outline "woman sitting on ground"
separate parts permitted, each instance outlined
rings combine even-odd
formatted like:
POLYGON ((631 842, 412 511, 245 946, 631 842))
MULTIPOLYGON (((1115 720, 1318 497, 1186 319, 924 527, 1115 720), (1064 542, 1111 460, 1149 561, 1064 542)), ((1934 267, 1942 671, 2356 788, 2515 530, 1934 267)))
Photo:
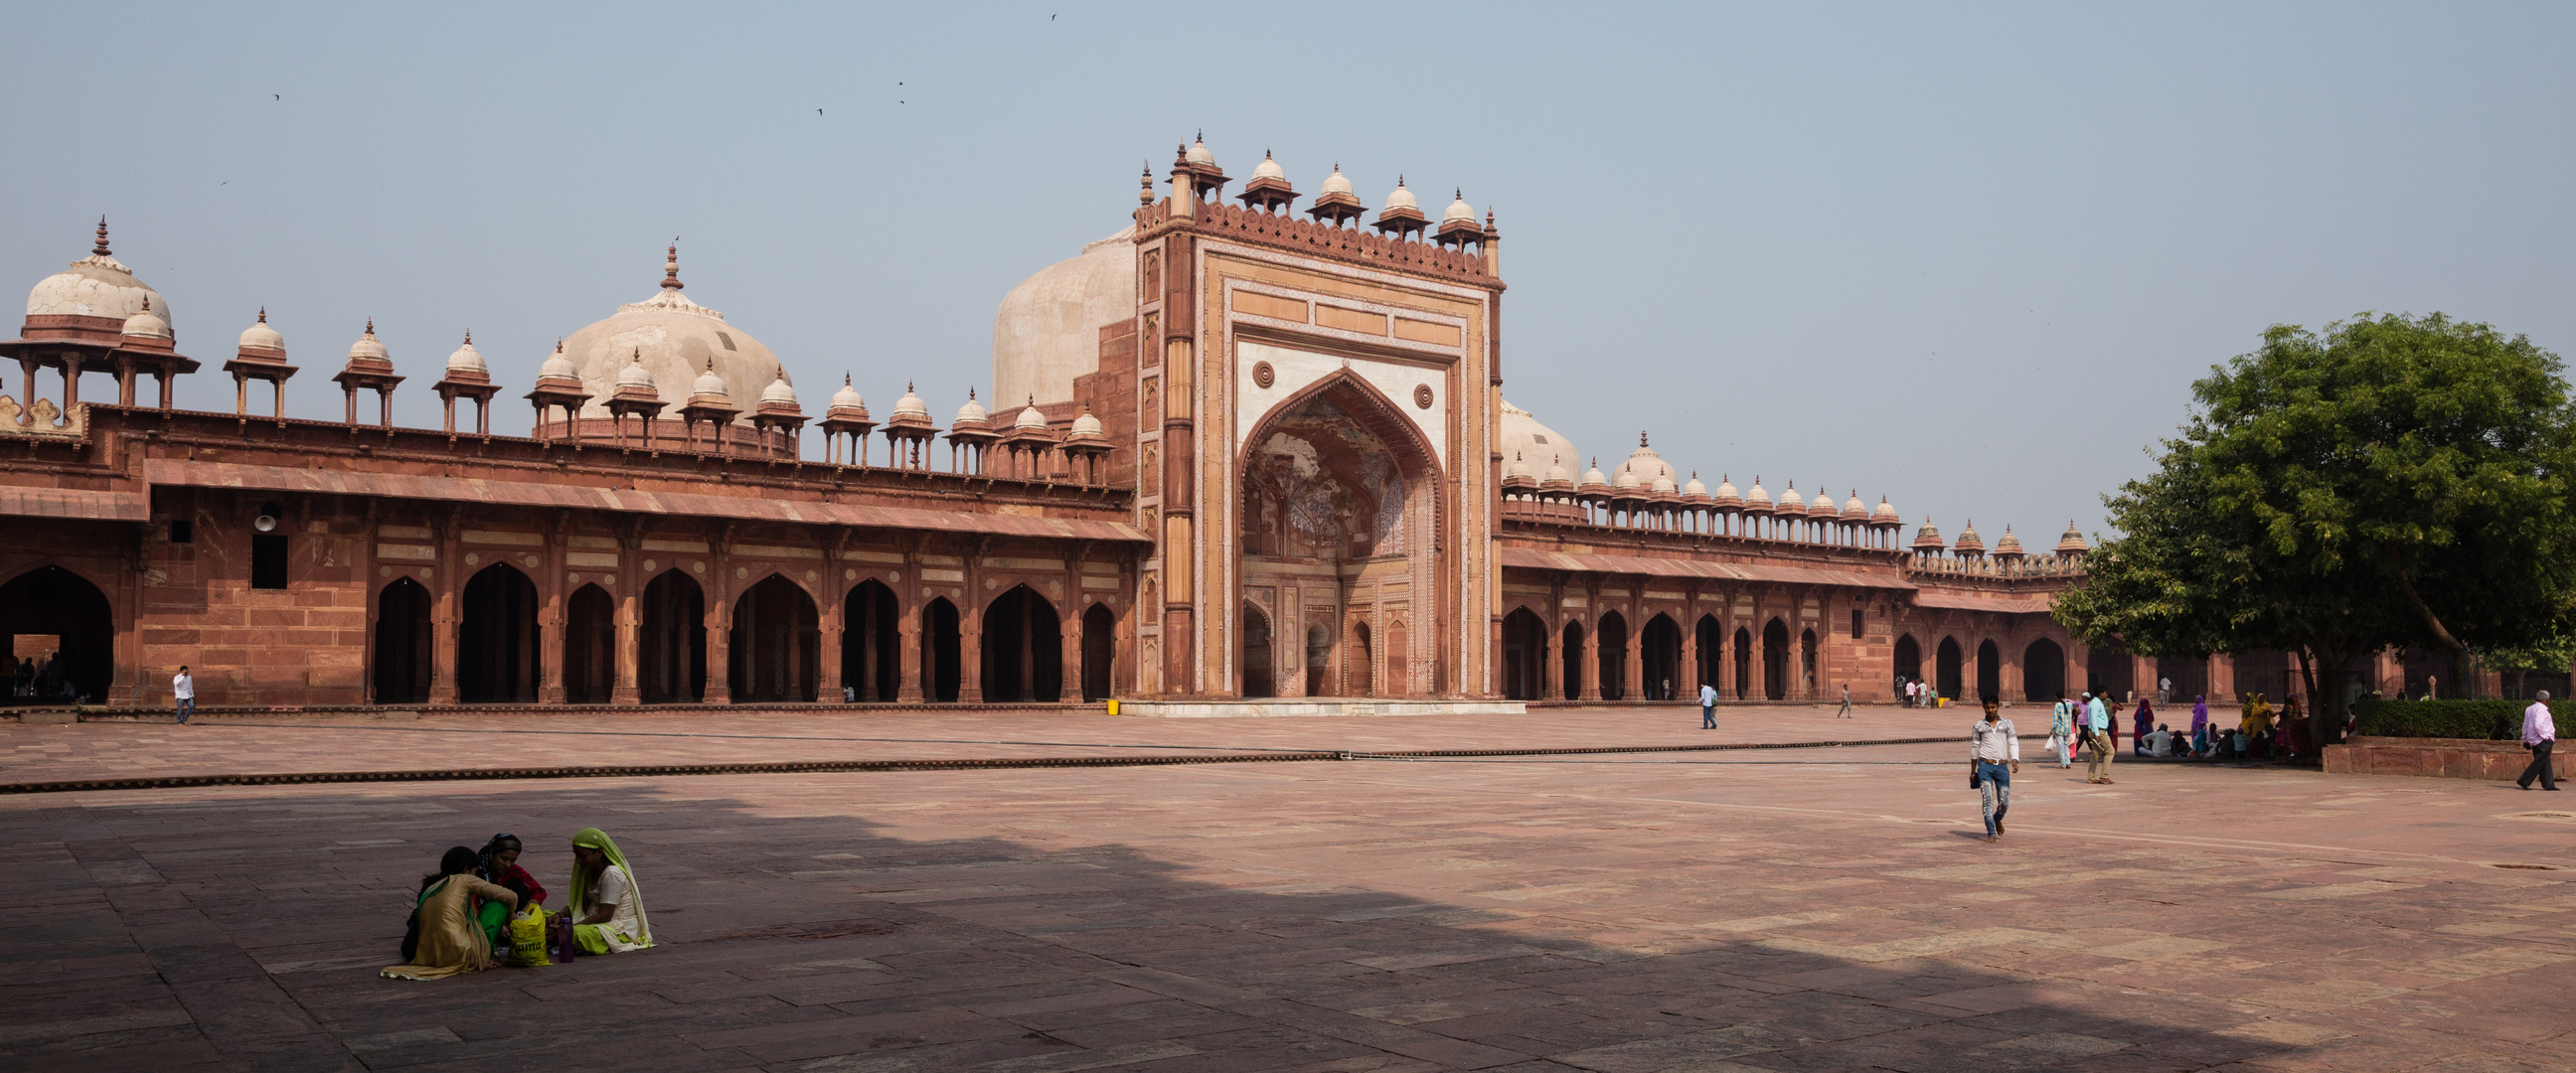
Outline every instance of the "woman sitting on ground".
POLYGON ((584 954, 604 954, 648 948, 653 945, 647 914, 641 900, 640 885, 614 841, 597 828, 586 828, 573 836, 574 867, 570 881, 569 912, 572 917, 575 943, 584 954))
POLYGON ((476 873, 480 878, 511 891, 519 900, 510 907, 496 902, 486 902, 480 911, 479 922, 490 944, 496 947, 503 945, 502 928, 516 910, 540 905, 547 895, 544 887, 517 862, 522 852, 522 843, 514 834, 500 833, 495 835, 478 854, 476 873))
POLYGON ((423 877, 415 908, 418 940, 408 963, 382 969, 380 975, 389 978, 427 980, 482 970, 491 966, 490 941, 479 924, 479 904, 486 899, 509 906, 517 904, 517 895, 476 876, 477 855, 471 848, 456 846, 444 853, 439 872, 423 877))

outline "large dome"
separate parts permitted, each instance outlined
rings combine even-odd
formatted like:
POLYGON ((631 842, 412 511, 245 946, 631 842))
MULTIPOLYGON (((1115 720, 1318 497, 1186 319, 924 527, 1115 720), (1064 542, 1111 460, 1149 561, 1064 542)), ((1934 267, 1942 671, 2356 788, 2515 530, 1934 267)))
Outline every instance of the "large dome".
MULTIPOLYGON (((722 314, 685 298, 677 276, 674 255, 660 291, 647 300, 621 306, 617 314, 576 331, 563 341, 563 355, 572 363, 592 398, 581 411, 584 417, 609 417, 603 402, 613 394, 620 369, 635 361, 637 354, 669 411, 688 400, 700 376, 711 370, 722 378, 732 399, 757 399, 768 384, 787 377, 780 363, 765 345, 724 320, 722 314)), ((737 424, 749 424, 748 415, 735 419, 737 424)))
POLYGON ((142 312, 147 303, 164 323, 175 323, 167 302, 152 288, 135 277, 131 270, 113 258, 107 246, 105 224, 101 222, 93 254, 71 263, 66 270, 42 279, 30 291, 26 311, 29 318, 57 316, 96 318, 104 323, 93 326, 116 332, 126 319, 142 312))
POLYGON ((1032 398, 1039 404, 1072 401, 1074 379, 1098 369, 1099 327, 1134 317, 1136 308, 1136 261, 1131 226, 1085 246, 1080 255, 1047 267, 1014 287, 1002 301, 996 313, 993 332, 993 387, 997 399, 1032 398))
POLYGON ((1517 455, 1526 460, 1534 471, 1544 473, 1553 465, 1561 466, 1570 472, 1585 458, 1578 449, 1556 431, 1536 421, 1533 415, 1503 400, 1497 450, 1507 459, 1517 455))

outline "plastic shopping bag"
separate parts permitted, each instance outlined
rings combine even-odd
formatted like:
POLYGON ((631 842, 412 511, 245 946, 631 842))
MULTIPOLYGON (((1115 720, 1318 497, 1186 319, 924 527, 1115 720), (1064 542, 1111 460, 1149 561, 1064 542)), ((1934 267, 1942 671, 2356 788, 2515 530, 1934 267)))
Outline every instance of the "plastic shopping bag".
POLYGON ((542 908, 531 906, 527 912, 508 921, 509 947, 508 965, 515 967, 539 967, 552 965, 547 953, 548 917, 542 908))

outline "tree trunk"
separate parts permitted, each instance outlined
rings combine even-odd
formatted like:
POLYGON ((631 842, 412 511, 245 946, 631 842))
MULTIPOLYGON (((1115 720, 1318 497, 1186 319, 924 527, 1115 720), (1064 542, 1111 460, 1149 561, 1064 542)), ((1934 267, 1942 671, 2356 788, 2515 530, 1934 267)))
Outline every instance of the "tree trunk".
MULTIPOLYGON (((2463 697, 2473 695, 2466 690, 2468 667, 2468 653, 2464 644, 2454 637, 2440 619, 2421 598, 2405 572, 2402 555, 2393 542, 2384 542, 2382 549, 2388 566, 2404 599, 2424 622, 2437 642, 2451 653, 2451 673, 2456 687, 2464 688, 2463 697)), ((2434 699, 2440 699, 2436 690, 2434 699)))

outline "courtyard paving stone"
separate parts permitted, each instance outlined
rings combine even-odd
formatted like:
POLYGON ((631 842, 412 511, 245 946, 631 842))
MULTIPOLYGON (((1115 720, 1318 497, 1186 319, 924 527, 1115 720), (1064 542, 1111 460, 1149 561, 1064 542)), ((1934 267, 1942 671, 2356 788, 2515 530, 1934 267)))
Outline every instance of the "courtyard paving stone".
MULTIPOLYGON (((2174 765, 2128 765, 2107 788, 2050 766, 2025 765, 2007 840, 1982 843, 1954 745, 1566 758, 209 788, 0 797, 0 1065, 15 1069, 646 1070, 1547 1070, 1551 1071, 2554 1070, 2576 1063, 2576 814, 2499 784, 2174 765), (647 952, 425 983, 386 980, 409 891, 443 848, 509 829, 529 839, 529 864, 561 896, 570 831, 607 828, 633 858, 661 946, 647 952)), ((1163 742, 1494 741, 1620 744, 1617 709, 1568 726, 1388 727, 1397 720, 1198 721, 1163 742)), ((9 727, 0 741, 71 743, 60 772, 172 727, 9 727)), ((357 734, 304 755, 388 767, 453 746, 454 735, 357 734)), ((181 764, 274 756, 293 728, 209 727, 181 764)), ((871 719, 799 720, 799 734, 1003 740, 990 725, 880 735, 871 719)), ((665 756, 697 740, 602 735, 577 747, 665 756)))

